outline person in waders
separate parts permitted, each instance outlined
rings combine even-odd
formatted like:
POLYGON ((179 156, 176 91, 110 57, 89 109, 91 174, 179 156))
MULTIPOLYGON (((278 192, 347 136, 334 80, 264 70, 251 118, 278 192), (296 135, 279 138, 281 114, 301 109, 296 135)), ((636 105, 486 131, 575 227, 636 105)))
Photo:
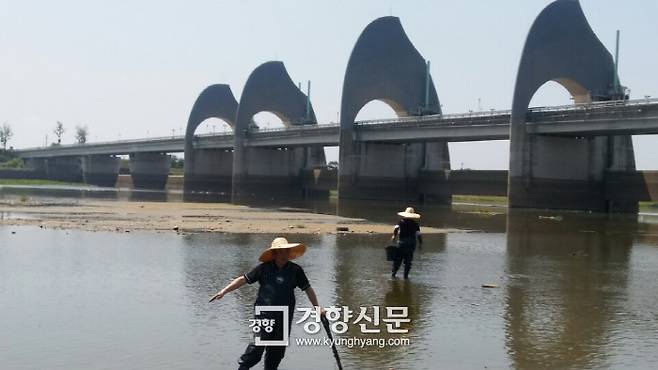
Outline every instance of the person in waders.
MULTIPOLYGON (((294 289, 298 288, 305 292, 312 305, 319 308, 324 317, 324 310, 319 306, 317 297, 306 276, 301 266, 290 261, 303 255, 306 250, 306 246, 300 243, 290 243, 284 238, 280 237, 273 240, 269 249, 263 251, 259 258, 261 263, 245 274, 235 279, 211 298, 210 302, 223 298, 225 294, 237 289, 246 284, 260 283, 255 306, 288 306, 288 323, 283 323, 283 314, 279 312, 264 313, 255 317, 257 319, 274 319, 273 330, 269 333, 264 330, 260 330, 260 339, 266 341, 281 340, 283 336, 283 325, 287 325, 290 331, 292 322, 295 304, 295 298, 294 289)), ((256 346, 253 341, 248 346, 238 362, 240 370, 250 369, 257 364, 265 352, 265 370, 276 370, 285 354, 286 346, 256 346)))
POLYGON ((393 233, 392 240, 399 236, 396 251, 393 259, 392 278, 396 278, 396 275, 402 263, 404 263, 404 278, 408 279, 412 263, 414 252, 418 241, 419 248, 422 246, 422 237, 419 225, 417 221, 421 218, 421 215, 415 212, 414 208, 409 207, 403 212, 397 212, 401 219, 395 227, 393 233))

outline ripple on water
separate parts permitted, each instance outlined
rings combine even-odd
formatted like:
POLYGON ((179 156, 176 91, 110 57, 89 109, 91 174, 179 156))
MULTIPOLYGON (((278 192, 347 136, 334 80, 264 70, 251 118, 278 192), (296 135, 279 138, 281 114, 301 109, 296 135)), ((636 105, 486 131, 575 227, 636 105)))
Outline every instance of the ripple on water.
MULTIPOLYGON (((535 217, 521 220, 524 227, 509 227, 510 232, 455 233, 427 236, 425 246, 416 253, 410 281, 390 279, 390 263, 384 261, 385 235, 303 235, 295 237, 311 247, 298 262, 303 266, 322 303, 350 306, 409 306, 409 347, 339 348, 346 369, 437 369, 507 368, 530 369, 656 368, 658 341, 658 289, 654 283, 658 265, 658 243, 645 235, 658 234, 651 226, 641 226, 643 236, 637 236, 638 225, 622 228, 600 219, 548 223, 535 217), (482 288, 483 283, 497 284, 498 288, 482 288)), ((0 227, 0 317, 0 332, 13 334, 4 336, 0 354, 8 368, 100 369, 109 363, 118 368, 163 369, 196 368, 233 368, 250 337, 247 325, 257 288, 249 285, 213 304, 206 303, 211 294, 256 264, 256 258, 275 235, 193 234, 184 237, 143 232, 129 234, 96 232, 48 230, 31 227, 0 227)), ((332 367, 332 352, 326 347, 299 347, 292 344, 284 361, 287 370, 332 367)), ((293 325, 293 337, 304 335, 301 325, 293 325)), ((304 294, 298 293, 297 305, 309 305, 304 294)), ((360 334, 351 326, 348 336, 360 334)))

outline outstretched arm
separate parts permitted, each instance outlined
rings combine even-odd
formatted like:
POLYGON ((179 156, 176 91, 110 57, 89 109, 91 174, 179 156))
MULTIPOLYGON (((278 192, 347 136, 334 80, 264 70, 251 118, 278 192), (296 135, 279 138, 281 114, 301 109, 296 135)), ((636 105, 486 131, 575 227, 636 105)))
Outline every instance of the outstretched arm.
POLYGON ((321 307, 320 306, 315 292, 312 287, 309 286, 305 291, 306 295, 307 295, 309 300, 314 307, 320 307, 321 315, 325 315, 325 309, 321 307))
POLYGON ((230 283, 210 299, 209 302, 213 302, 215 300, 222 299, 225 294, 237 289, 244 285, 247 282, 244 276, 241 276, 236 278, 230 283))

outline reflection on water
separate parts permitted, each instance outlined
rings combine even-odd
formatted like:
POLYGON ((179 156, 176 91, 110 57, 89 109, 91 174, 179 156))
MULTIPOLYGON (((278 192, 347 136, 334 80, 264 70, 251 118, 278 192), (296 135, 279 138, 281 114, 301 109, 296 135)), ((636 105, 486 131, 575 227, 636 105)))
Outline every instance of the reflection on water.
MULTIPOLYGON (((426 332, 432 326, 422 324, 430 311, 429 303, 432 299, 432 281, 424 276, 422 266, 414 266, 411 275, 415 277, 414 281, 403 281, 390 278, 390 264, 384 261, 384 247, 387 243, 389 236, 338 235, 336 239, 336 254, 333 259, 334 268, 335 294, 334 302, 356 310, 360 307, 371 308, 378 305, 385 313, 385 307, 405 306, 409 308, 409 317, 412 321, 407 327, 410 331, 409 337, 419 348, 427 341, 426 332)), ((409 348, 403 347, 388 347, 383 350, 377 347, 347 349, 345 354, 346 362, 357 368, 385 368, 389 366, 396 368, 417 368, 414 364, 414 359, 405 355, 409 348)), ((426 246, 416 254, 416 265, 421 255, 430 256, 440 252, 445 247, 445 235, 433 236, 426 238, 426 246)), ((387 333, 384 326, 381 333, 368 335, 375 338, 390 338, 396 335, 387 333)), ((360 333, 358 327, 350 326, 350 333, 360 333)))
MULTIPOLYGON (((654 283, 658 268, 658 223, 640 223, 630 217, 568 213, 451 207, 421 208, 424 225, 474 230, 427 236, 424 247, 416 252, 410 281, 390 279, 384 251, 388 235, 314 235, 288 236, 311 246, 300 261, 324 305, 336 304, 357 310, 362 306, 409 306, 409 346, 339 348, 346 369, 463 369, 486 368, 543 369, 656 368, 658 363, 658 289, 654 283), (483 283, 499 285, 497 289, 482 289, 483 283)), ((165 369, 236 368, 236 361, 251 337, 247 325, 258 286, 247 286, 226 296, 220 303, 207 304, 210 295, 257 264, 257 257, 275 235, 205 233, 184 235, 137 232, 129 234, 55 230, 0 226, 0 332, 4 333, 0 347, 2 369, 93 369, 118 368, 165 369)), ((284 369, 332 368, 333 358, 329 347, 299 347, 293 341, 284 360, 284 369)), ((341 204, 341 213, 393 224, 402 204, 341 204)), ((309 337, 300 325, 293 325, 292 337, 309 337)), ((305 294, 297 292, 298 306, 309 306, 305 294)), ((343 337, 362 336, 355 325, 343 337)), ((331 209, 331 203, 318 204, 317 209, 331 209)), ((375 338, 397 337, 384 331, 375 338)), ((289 204, 289 209, 305 205, 289 204)))
POLYGON ((133 201, 179 202, 183 200, 183 196, 182 192, 126 189, 107 188, 88 186, 73 186, 65 185, 59 186, 49 185, 45 186, 17 185, 0 185, 0 199, 5 198, 30 197, 37 199, 43 198, 48 199, 89 199, 110 200, 133 201))
MULTIPOLYGON (((547 369, 622 368, 630 362, 641 360, 658 345, 655 335, 643 338, 635 349, 626 355, 637 359, 621 359, 617 357, 622 342, 632 338, 629 342, 642 338, 632 327, 647 325, 656 329, 656 315, 649 322, 636 322, 637 313, 656 307, 639 307, 629 301, 629 295, 655 296, 656 288, 636 292, 635 284, 651 277, 640 273, 639 280, 632 279, 637 262, 632 259, 634 244, 638 230, 638 224, 625 218, 601 216, 566 215, 562 221, 529 217, 528 212, 518 213, 509 214, 507 238, 507 272, 510 280, 507 285, 506 314, 506 340, 509 352, 516 369, 547 369)), ((651 258, 656 262, 655 248, 651 258)), ((638 246, 640 253, 646 252, 638 246)))
POLYGON ((113 188, 98 188, 82 186, 46 186, 0 185, 0 197, 25 196, 34 196, 60 198, 86 198, 109 199, 117 199, 119 191, 113 188))
MULTIPOLYGON (((422 212, 422 225, 444 228, 455 228, 467 230, 474 230, 492 232, 504 232, 506 223, 506 209, 501 207, 492 207, 455 204, 451 206, 441 205, 426 205, 422 207, 415 207, 417 211, 422 212)), ((346 217, 364 218, 370 220, 387 223, 395 222, 397 212, 403 211, 409 205, 405 203, 385 202, 372 202, 349 200, 351 201, 341 201, 338 210, 338 215, 346 217)))

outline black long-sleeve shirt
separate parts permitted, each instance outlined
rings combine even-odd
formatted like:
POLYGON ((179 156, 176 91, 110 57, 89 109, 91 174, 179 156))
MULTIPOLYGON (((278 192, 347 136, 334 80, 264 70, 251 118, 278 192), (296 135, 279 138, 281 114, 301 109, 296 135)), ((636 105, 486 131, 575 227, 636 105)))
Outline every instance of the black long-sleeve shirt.
POLYGON ((309 288, 310 284, 302 267, 290 261, 280 269, 279 269, 274 261, 261 263, 244 275, 249 285, 259 281, 260 285, 255 305, 260 306, 288 306, 293 312, 295 304, 294 288, 299 288, 303 291, 309 288))
POLYGON ((394 236, 397 236, 399 233, 399 240, 404 244, 409 244, 415 246, 416 242, 416 238, 418 238, 418 242, 422 244, 422 236, 420 231, 420 227, 417 222, 411 219, 401 219, 395 227, 394 232, 394 236))

